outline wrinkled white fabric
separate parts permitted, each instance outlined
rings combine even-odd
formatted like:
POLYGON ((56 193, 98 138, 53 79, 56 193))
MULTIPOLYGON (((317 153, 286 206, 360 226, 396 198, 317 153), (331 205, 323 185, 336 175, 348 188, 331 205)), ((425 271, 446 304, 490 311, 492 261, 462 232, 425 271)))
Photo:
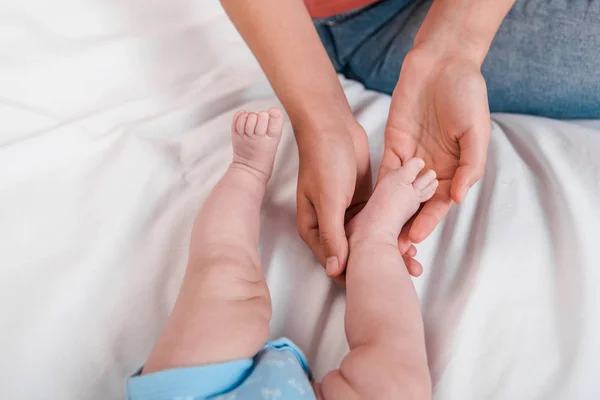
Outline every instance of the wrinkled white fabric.
MULTIPOLYGON (((231 158, 229 131, 231 117, 235 109, 257 110, 278 104, 261 71, 215 0, 0 0, 0 355, 0 385, 3 399, 123 399, 125 378, 143 363, 173 304, 185 266, 189 232, 195 213, 231 158)), ((600 311, 598 245, 600 227, 600 122, 570 123, 520 116, 496 115, 486 177, 418 250, 426 272, 416 283, 423 306, 436 399, 595 399, 600 397, 600 311)), ((261 252, 273 298, 272 336, 288 336, 304 349, 318 378, 338 364, 347 350, 343 334, 344 293, 331 284, 295 232, 297 149, 288 123, 262 213, 261 252)), ((356 83, 343 81, 348 98, 369 135, 375 172, 380 159, 389 98, 366 91, 356 83)))

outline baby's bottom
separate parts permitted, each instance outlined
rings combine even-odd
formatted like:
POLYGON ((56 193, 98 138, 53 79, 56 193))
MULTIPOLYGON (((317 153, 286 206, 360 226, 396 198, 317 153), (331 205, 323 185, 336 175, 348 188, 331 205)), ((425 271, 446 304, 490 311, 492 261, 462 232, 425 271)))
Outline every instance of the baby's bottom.
MULTIPOLYGON (((238 371, 253 371, 247 363, 259 363, 268 359, 270 348, 263 348, 268 338, 271 313, 270 297, 257 252, 261 201, 271 173, 284 119, 280 111, 271 109, 268 113, 251 114, 239 113, 234 117, 232 132, 234 153, 233 162, 200 211, 193 229, 189 263, 175 308, 143 371, 143 375, 186 367, 188 373, 198 366, 226 368, 236 364, 238 371)), ((422 202, 431 197, 437 185, 434 173, 428 172, 417 178, 424 164, 416 158, 381 181, 365 209, 351 222, 350 253, 347 270, 347 298, 346 329, 350 350, 339 369, 328 374, 320 385, 315 385, 316 394, 324 399, 393 398, 425 398, 430 396, 430 384, 425 351, 422 321, 417 297, 397 247, 397 237, 403 225, 414 213, 422 202)), ((291 345, 287 359, 301 365, 303 358, 291 345)), ((303 385, 299 378, 287 379, 287 385, 303 385)), ((250 380, 242 375, 236 377, 240 384, 250 380)), ((202 395, 190 393, 192 399, 202 395)), ((234 388, 220 388, 224 392, 234 388)))

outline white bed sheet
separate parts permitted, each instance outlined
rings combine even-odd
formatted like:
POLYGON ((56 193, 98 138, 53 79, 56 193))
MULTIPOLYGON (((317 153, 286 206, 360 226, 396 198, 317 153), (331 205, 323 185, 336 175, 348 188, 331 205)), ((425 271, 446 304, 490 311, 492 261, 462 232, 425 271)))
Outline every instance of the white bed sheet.
MULTIPOLYGON (((230 157, 229 120, 236 108, 260 109, 279 104, 261 72, 215 0, 0 0, 0 386, 3 399, 121 399, 124 379, 143 363, 171 308, 185 267, 188 235, 195 212, 226 167, 230 157)), ((522 116, 496 115, 486 177, 418 250, 426 273, 415 282, 422 301, 436 399, 600 399, 600 292, 596 289, 600 274, 597 252, 600 233, 600 122, 569 123, 522 116)), ((347 350, 343 334, 344 294, 330 283, 295 232, 296 147, 288 124, 262 214, 261 250, 274 303, 273 336, 287 335, 305 349, 318 378, 337 364, 347 350)), ((374 167, 379 164, 388 98, 363 89, 359 84, 343 81, 347 96, 370 137, 374 167)))

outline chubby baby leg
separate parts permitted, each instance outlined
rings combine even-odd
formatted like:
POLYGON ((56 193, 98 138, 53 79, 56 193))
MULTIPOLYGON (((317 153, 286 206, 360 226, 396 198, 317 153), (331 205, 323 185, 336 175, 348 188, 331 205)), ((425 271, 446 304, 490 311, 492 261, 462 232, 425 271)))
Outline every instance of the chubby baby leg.
POLYGON ((326 400, 379 399, 426 399, 431 397, 431 385, 425 348, 423 323, 417 296, 397 245, 397 238, 403 225, 418 209, 421 203, 432 197, 438 183, 432 170, 418 176, 424 167, 422 159, 412 159, 399 169, 389 174, 379 183, 367 205, 351 222, 349 244, 349 258, 346 275, 347 301, 345 324, 350 351, 343 361, 339 369, 328 374, 323 380, 319 395, 326 400))
POLYGON ((257 251, 261 203, 272 169, 283 126, 283 114, 277 109, 272 109, 267 112, 254 113, 238 112, 234 117, 232 125, 233 161, 226 173, 214 189, 200 211, 193 227, 188 265, 180 292, 173 311, 144 368, 144 374, 175 368, 222 362, 253 357, 264 345, 269 335, 269 323, 271 316, 270 298, 257 251))

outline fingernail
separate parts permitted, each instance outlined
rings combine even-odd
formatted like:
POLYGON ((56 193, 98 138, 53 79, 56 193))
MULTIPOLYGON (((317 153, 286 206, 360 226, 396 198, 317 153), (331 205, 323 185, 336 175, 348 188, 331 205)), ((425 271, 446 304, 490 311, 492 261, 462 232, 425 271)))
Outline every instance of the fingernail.
POLYGON ((338 258, 334 256, 335 257, 330 257, 326 259, 326 274, 329 276, 334 276, 337 272, 339 268, 339 265, 338 258))

